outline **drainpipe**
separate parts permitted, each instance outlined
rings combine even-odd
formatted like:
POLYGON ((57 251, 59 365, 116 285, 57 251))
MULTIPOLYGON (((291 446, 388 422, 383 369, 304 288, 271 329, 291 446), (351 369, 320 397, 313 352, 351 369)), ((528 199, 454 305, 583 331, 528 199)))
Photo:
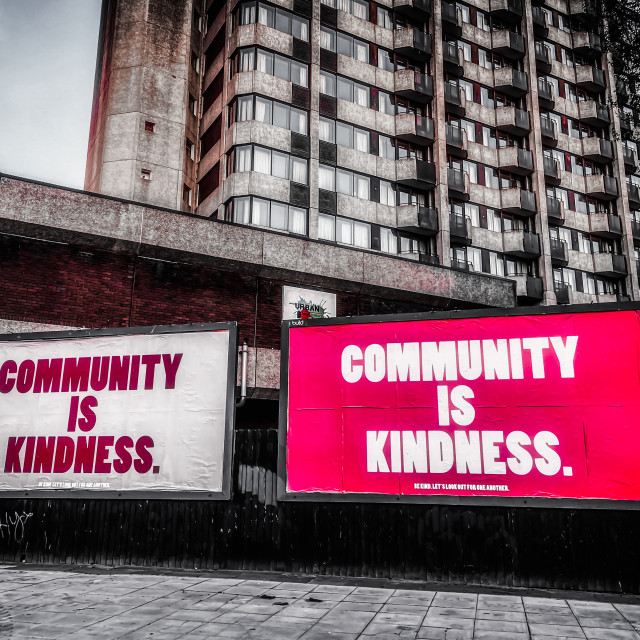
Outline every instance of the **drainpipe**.
POLYGON ((247 376, 248 354, 248 348, 246 340, 245 340, 240 350, 241 354, 241 387, 240 398, 236 405, 237 409, 243 407, 246 402, 247 388, 247 376))

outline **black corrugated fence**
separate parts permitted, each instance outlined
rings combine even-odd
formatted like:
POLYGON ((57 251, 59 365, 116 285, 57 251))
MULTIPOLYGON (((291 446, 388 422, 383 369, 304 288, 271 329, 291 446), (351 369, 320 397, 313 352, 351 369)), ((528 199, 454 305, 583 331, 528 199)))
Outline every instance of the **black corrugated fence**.
POLYGON ((640 512, 569 509, 330 503, 276 503, 277 430, 273 429, 236 430, 233 475, 233 496, 231 502, 152 500, 52 499, 0 499, 0 559, 5 562, 88 564, 205 569, 265 570, 338 576, 356 576, 491 585, 640 593, 640 512))

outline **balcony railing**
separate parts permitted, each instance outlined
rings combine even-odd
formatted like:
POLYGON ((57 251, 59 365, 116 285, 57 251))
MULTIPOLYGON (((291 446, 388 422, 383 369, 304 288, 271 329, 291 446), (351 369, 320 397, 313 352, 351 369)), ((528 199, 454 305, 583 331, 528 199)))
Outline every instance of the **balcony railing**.
POLYGON ((554 289, 555 291, 557 304, 565 305, 570 303, 569 289, 569 285, 561 282, 556 281, 554 284, 554 289))
POLYGON ((450 83, 445 83, 444 87, 445 109, 455 115, 464 115, 465 111, 465 103, 464 94, 458 86, 450 83))
POLYGON ((515 23, 520 21, 523 16, 523 5, 522 0, 490 0, 489 6, 492 17, 509 22, 515 23))
POLYGON ((450 214, 450 234, 455 242, 468 244, 471 240, 470 227, 470 222, 464 215, 456 214, 450 214))
POLYGON ((528 90, 527 73, 510 67, 504 67, 494 71, 494 86, 496 90, 512 97, 522 97, 528 90))
POLYGON ((599 162, 610 162, 614 158, 613 147, 611 141, 595 137, 582 138, 583 152, 583 157, 599 162))
POLYGON ((544 73, 548 73, 551 69, 551 65, 550 56, 549 52, 547 48, 544 44, 540 42, 535 42, 535 55, 537 68, 544 73))
POLYGON ((431 0, 393 0, 393 7, 396 12, 412 19, 424 22, 431 12, 431 0))
POLYGON ((540 106, 545 109, 552 109, 555 104, 555 95, 553 86, 543 78, 538 78, 538 98, 540 106))
POLYGON ((628 197, 630 206, 632 210, 640 210, 640 190, 636 185, 628 183, 628 197))
POLYGON ((625 169, 628 173, 634 173, 637 167, 637 160, 635 152, 630 147, 623 146, 623 158, 625 169))
POLYGON ((550 223, 560 226, 564 224, 565 221, 564 216, 564 208, 561 200, 549 196, 548 195, 546 199, 547 203, 547 212, 548 218, 550 223))
POLYGON ((460 197, 468 196, 466 187, 465 174, 463 171, 449 167, 448 170, 448 190, 454 192, 460 197))
POLYGON ((547 182, 552 184, 556 184, 560 181, 559 172, 559 168, 557 160, 552 157, 543 156, 543 167, 545 178, 547 182))
POLYGON ((523 36, 509 29, 503 29, 492 32, 492 50, 497 54, 507 58, 518 59, 523 58, 525 51, 525 45, 523 36))
POLYGON ((586 124, 598 127, 603 127, 609 125, 611 121, 609 110, 607 105, 591 100, 586 100, 579 103, 580 120, 586 124))
POLYGON ((573 33, 573 50, 582 56, 591 57, 597 57, 602 55, 602 49, 600 37, 597 34, 590 32, 581 31, 573 33))
POLYGON ((576 82, 579 87, 589 91, 598 92, 604 91, 606 87, 605 75, 603 70, 589 65, 581 65, 576 68, 576 82))
POLYGON ((545 38, 548 36, 549 30, 546 15, 541 7, 535 6, 532 8, 533 26, 535 35, 539 37, 545 38))
POLYGON ((564 266, 568 265, 568 257, 567 246, 565 242, 561 240, 554 238, 550 238, 550 250, 552 262, 559 265, 564 266))

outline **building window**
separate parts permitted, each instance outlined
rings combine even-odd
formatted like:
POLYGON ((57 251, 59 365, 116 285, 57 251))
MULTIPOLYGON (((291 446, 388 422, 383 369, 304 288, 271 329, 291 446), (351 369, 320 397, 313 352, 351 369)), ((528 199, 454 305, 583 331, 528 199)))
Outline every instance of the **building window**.
POLYGON ((141 169, 141 172, 140 176, 142 180, 147 180, 147 181, 151 180, 151 170, 145 169, 141 169))
POLYGON ((191 65, 194 71, 197 73, 199 72, 200 64, 199 56, 193 51, 191 51, 191 65))
POLYGON ((321 0, 321 3, 331 7, 336 8, 351 14, 361 19, 365 20, 369 20, 369 3, 364 0, 321 0))
POLYGON ((186 141, 185 145, 185 149, 186 157, 193 161, 194 159, 195 161, 195 146, 192 141, 187 138, 186 141))
POLYGON ((286 80, 303 87, 308 87, 308 65, 292 60, 284 56, 258 48, 253 48, 241 49, 235 57, 232 66, 232 76, 234 72, 244 72, 256 70, 286 80))
POLYGON ((257 96, 250 95, 238 97, 235 109, 231 112, 235 115, 235 122, 254 120, 280 127, 302 135, 308 135, 308 113, 284 103, 257 96))
POLYGON ((259 146, 243 145, 235 148, 232 152, 229 165, 235 173, 251 171, 267 174, 301 184, 307 184, 307 160, 278 151, 259 146))
POLYGON ((192 203, 192 189, 185 184, 183 186, 183 201, 187 206, 191 207, 192 203))
POLYGON ((154 122, 149 121, 145 121, 145 131, 150 132, 154 132, 155 124, 154 122))
POLYGON ((291 35, 295 38, 308 42, 309 38, 309 21, 278 7, 278 8, 265 4, 261 2, 257 3, 257 13, 256 11, 256 2, 241 3, 237 16, 240 25, 244 25, 258 23, 270 27, 287 34, 291 35))
POLYGON ((362 199, 369 200, 370 196, 370 181, 369 176, 361 175, 345 169, 329 167, 324 165, 319 165, 319 188, 330 191, 333 191, 362 199))
POLYGON ((240 224, 266 227, 299 235, 307 235, 307 210, 286 204, 251 196, 233 198, 227 206, 226 215, 226 220, 240 224))
POLYGON ((189 93, 188 102, 188 106, 189 112, 193 114, 191 115, 197 116, 197 100, 190 94, 189 93))

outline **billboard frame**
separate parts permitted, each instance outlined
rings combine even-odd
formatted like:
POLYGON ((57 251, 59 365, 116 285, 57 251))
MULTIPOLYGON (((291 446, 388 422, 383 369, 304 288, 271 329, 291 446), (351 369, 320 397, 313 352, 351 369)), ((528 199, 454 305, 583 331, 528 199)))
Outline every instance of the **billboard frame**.
POLYGON ((578 508, 620 510, 640 510, 640 500, 595 499, 489 496, 425 495, 408 495, 369 493, 287 492, 287 470, 286 465, 287 445, 289 374, 289 332, 291 328, 307 326, 321 326, 405 322, 435 320, 458 320, 497 317, 537 316, 582 313, 601 313, 619 311, 640 311, 640 302, 616 302, 609 303, 570 305, 559 305, 544 307, 522 307, 506 309, 491 308, 453 311, 443 311, 367 316, 355 316, 308 320, 287 320, 282 322, 278 439, 277 482, 277 500, 285 502, 317 502, 332 503, 444 505, 470 507, 522 507, 574 509, 578 508))
POLYGON ((227 388, 225 394, 225 420, 224 449, 221 491, 210 491, 132 490, 128 491, 84 489, 32 489, 16 490, 0 489, 0 499, 5 498, 118 499, 227 501, 231 499, 231 481, 233 457, 235 414, 235 394, 237 378, 238 344, 237 321, 204 323, 178 325, 153 325, 137 327, 120 327, 97 329, 77 329, 58 331, 0 334, 0 343, 21 342, 43 342, 57 340, 83 339, 110 336, 153 335, 229 331, 229 345, 227 361, 227 388))

